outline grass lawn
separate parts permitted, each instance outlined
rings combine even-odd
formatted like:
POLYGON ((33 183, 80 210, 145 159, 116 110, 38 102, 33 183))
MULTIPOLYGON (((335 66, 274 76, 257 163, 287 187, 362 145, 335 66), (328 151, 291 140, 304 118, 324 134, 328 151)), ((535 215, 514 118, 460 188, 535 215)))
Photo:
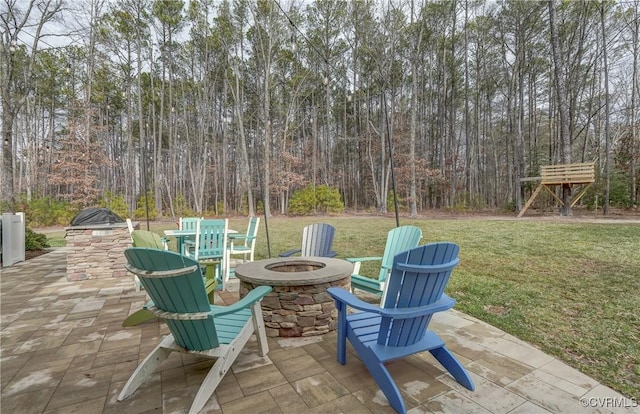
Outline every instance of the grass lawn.
MULTIPOLYGON (((487 322, 534 345, 603 383, 630 397, 640 398, 640 224, 591 223, 563 221, 491 220, 480 218, 474 219, 401 219, 401 225, 414 224, 423 230, 423 242, 452 241, 460 245, 461 264, 454 272, 447 293, 458 300, 457 309, 487 322)), ((303 226, 317 222, 326 222, 336 227, 335 249, 340 257, 378 256, 382 254, 388 230, 395 226, 395 218, 364 217, 277 218, 268 219, 271 256, 299 246, 303 226)), ((269 257, 264 218, 260 224, 256 253, 257 259, 269 257)), ((230 219, 230 227, 242 232, 246 228, 247 218, 230 219)), ((151 230, 162 234, 162 230, 175 227, 174 223, 151 223, 151 230)), ((377 268, 363 266, 363 271, 377 276, 377 268)), ((53 245, 61 244, 54 237, 53 245)))

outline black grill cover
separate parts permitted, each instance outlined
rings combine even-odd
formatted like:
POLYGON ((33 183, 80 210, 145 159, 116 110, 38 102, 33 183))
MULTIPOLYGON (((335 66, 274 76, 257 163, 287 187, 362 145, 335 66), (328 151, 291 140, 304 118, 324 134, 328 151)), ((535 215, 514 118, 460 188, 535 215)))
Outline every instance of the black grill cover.
POLYGON ((122 223, 125 221, 112 211, 106 208, 89 208, 84 210, 83 210, 74 217, 71 222, 71 226, 87 225, 106 224, 122 223))

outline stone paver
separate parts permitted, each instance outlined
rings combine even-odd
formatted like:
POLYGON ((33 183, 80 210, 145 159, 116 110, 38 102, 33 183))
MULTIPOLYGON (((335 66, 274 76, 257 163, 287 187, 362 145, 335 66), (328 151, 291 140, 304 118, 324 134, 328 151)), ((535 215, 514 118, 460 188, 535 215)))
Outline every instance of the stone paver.
MULTIPOLYGON (((120 322, 146 302, 145 291, 136 292, 132 278, 93 279, 71 282, 67 280, 65 249, 55 249, 43 256, 0 270, 0 406, 3 413, 186 413, 212 362, 194 355, 171 355, 150 378, 127 400, 118 403, 117 396, 134 369, 169 331, 163 323, 154 319, 134 327, 123 328, 120 322)), ((457 384, 427 352, 388 364, 389 370, 401 391, 410 414, 431 413, 640 413, 636 403, 528 344, 474 318, 454 310, 435 315, 431 325, 468 369, 476 385, 476 391, 471 392, 457 384)), ((208 413, 393 413, 384 396, 349 345, 346 366, 335 361, 335 336, 334 332, 321 336, 297 338, 269 338, 270 353, 265 357, 257 356, 255 340, 250 341, 202 411, 208 413)), ((232 280, 225 291, 216 293, 216 304, 230 304, 238 299, 238 280, 232 280)))

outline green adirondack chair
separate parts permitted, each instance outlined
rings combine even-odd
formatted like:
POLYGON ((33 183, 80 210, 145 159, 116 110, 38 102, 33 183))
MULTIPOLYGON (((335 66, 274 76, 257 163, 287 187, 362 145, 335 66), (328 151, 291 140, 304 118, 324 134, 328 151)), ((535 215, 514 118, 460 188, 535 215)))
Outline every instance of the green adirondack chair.
POLYGON ((337 361, 344 366, 346 362, 346 340, 348 339, 356 353, 368 370, 393 408, 399 413, 406 413, 406 408, 400 391, 384 363, 428 350, 460 384, 471 391, 475 389, 472 379, 458 360, 446 347, 441 338, 428 327, 434 313, 452 308, 456 301, 443 293, 453 269, 459 264, 459 248, 455 243, 443 242, 423 245, 400 253, 394 257, 386 295, 380 307, 359 299, 343 288, 330 288, 326 291, 335 299, 338 312, 337 335, 337 361), (360 310, 351 312, 348 308, 360 310))
POLYGON ((353 293, 357 289, 384 296, 386 281, 392 267, 394 256, 399 253, 418 246, 419 241, 422 237, 422 233, 421 229, 415 226, 401 226, 393 229, 388 232, 385 248, 383 256, 351 258, 345 259, 355 264, 351 280, 351 288, 353 293), (368 261, 381 261, 381 266, 378 274, 375 278, 359 274, 362 262, 368 261))
POLYGON ((172 352, 192 353, 197 356, 216 359, 200 387, 188 413, 194 414, 200 411, 213 394, 224 376, 255 332, 258 342, 258 353, 263 358, 268 352, 268 347, 264 322, 260 305, 261 299, 271 291, 271 287, 263 286, 250 291, 244 298, 232 305, 223 307, 211 305, 208 300, 199 262, 171 251, 133 247, 125 251, 127 270, 137 275, 144 287, 151 297, 153 304, 148 309, 167 323, 171 334, 164 338, 142 362, 133 373, 118 396, 118 401, 122 401, 132 395, 136 390, 172 352))
POLYGON ((162 238, 157 234, 153 232, 145 230, 135 230, 131 232, 131 236, 133 243, 133 247, 144 247, 160 249, 166 249, 166 246, 162 238))
MULTIPOLYGON (((166 244, 158 234, 144 230, 134 230, 131 234, 134 247, 143 247, 164 250, 166 250, 166 244)), ((126 327, 130 326, 134 326, 154 318, 156 316, 147 309, 147 304, 144 307, 128 316, 123 322, 122 326, 126 327)), ((213 268, 205 266, 205 270, 204 274, 206 290, 211 304, 214 304, 214 293, 218 285, 218 282, 215 276, 213 268)), ((140 282, 138 276, 135 274, 136 291, 138 291, 140 282)))
MULTIPOLYGON (((130 234, 132 241, 132 245, 135 247, 145 247, 161 249, 166 249, 166 243, 158 234, 145 230, 136 230, 130 225, 130 234)), ((141 286, 138 277, 134 275, 135 290, 139 291, 141 286)), ((130 219, 126 219, 128 220, 128 227, 130 224, 130 219)))

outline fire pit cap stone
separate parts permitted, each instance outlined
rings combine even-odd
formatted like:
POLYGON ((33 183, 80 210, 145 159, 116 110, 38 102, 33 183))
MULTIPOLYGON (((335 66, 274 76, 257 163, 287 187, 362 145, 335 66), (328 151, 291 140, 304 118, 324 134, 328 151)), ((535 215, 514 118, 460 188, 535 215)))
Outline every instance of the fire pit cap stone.
POLYGON ((235 271, 238 278, 246 282, 260 285, 279 286, 300 286, 327 283, 342 279, 353 274, 353 264, 347 261, 333 258, 319 257, 290 257, 284 258, 280 257, 246 263, 238 266, 235 271), (296 272, 295 268, 304 270, 296 272))

